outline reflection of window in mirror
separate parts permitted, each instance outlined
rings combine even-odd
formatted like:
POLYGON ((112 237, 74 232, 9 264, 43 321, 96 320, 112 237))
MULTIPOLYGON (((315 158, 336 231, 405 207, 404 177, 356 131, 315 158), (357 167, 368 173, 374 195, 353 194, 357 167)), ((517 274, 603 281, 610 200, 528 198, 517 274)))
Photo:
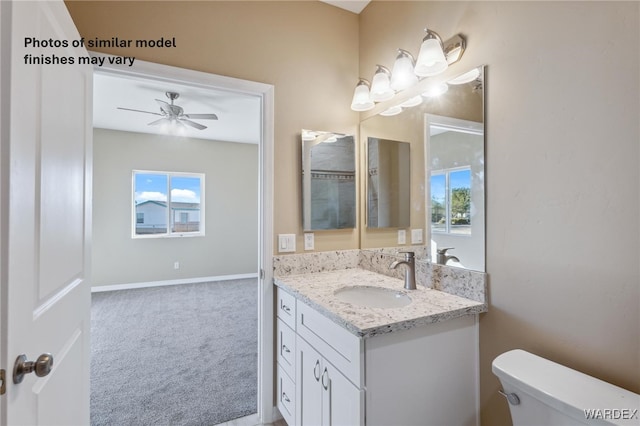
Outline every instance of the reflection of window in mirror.
POLYGON ((435 233, 443 233, 465 235, 471 235, 471 171, 470 167, 433 171, 431 174, 431 230, 435 233))

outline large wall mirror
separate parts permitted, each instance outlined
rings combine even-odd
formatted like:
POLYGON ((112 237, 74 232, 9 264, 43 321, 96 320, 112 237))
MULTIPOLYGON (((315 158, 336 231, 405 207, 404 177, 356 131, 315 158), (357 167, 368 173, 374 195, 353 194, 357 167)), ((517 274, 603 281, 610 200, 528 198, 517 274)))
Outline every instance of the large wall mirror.
MULTIPOLYGON (((362 249, 398 246, 398 229, 406 229, 409 237, 409 229, 423 229, 424 241, 433 263, 438 262, 438 250, 450 248, 441 258, 447 265, 485 271, 484 164, 484 66, 464 73, 468 78, 457 81, 449 81, 447 91, 439 96, 423 97, 421 105, 405 108, 397 115, 385 116, 378 114, 367 117, 360 123, 360 146, 365 147, 369 138, 383 139, 408 142, 410 149, 410 212, 409 225, 401 225, 397 228, 377 229, 362 227, 360 231, 360 245, 362 249)), ((403 250, 412 245, 408 236, 403 250)), ((361 199, 362 209, 366 211, 366 201, 361 199)))
POLYGON ((356 192, 356 164, 355 143, 353 135, 347 135, 329 132, 306 130, 302 129, 302 164, 303 224, 304 230, 323 230, 355 228, 357 207, 356 192))

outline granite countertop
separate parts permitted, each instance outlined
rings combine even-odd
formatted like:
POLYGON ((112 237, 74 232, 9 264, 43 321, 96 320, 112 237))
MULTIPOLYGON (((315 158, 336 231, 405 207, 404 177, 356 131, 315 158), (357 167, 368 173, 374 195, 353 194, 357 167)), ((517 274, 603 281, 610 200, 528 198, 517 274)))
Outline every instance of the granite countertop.
POLYGON ((418 286, 418 290, 404 290, 404 280, 390 277, 363 269, 353 268, 342 270, 273 277, 275 285, 294 296, 299 300, 316 309, 357 336, 366 338, 390 332, 409 329, 415 326, 443 321, 465 315, 487 312, 487 306, 482 303, 440 291, 418 286), (408 294, 412 301, 409 305, 398 308, 372 308, 344 302, 334 296, 335 291, 346 286, 359 285, 392 289, 408 294))

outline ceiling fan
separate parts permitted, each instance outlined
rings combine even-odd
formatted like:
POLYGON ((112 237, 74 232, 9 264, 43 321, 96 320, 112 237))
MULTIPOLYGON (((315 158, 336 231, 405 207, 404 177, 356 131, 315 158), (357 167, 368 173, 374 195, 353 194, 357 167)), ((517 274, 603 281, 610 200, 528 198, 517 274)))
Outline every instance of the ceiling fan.
POLYGON ((185 114, 183 108, 177 105, 174 105, 174 100, 181 96, 176 92, 165 92, 165 95, 170 99, 170 103, 157 99, 155 99, 160 108, 160 112, 153 112, 134 109, 121 107, 117 107, 118 109, 144 113, 163 117, 147 124, 149 125, 176 124, 182 126, 186 125, 202 131, 208 127, 191 120, 192 119, 219 120, 218 119, 217 115, 212 113, 208 114, 185 114))

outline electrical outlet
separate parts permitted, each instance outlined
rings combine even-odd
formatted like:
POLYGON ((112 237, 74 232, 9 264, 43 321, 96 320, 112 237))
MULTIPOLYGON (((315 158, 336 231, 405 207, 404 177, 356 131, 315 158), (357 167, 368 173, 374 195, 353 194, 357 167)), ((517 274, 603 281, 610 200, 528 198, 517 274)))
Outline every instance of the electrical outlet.
POLYGON ((175 263, 174 261, 174 269, 176 270, 180 269, 180 264, 177 260, 175 263))
POLYGON ((423 230, 421 229, 412 229, 411 232, 411 243, 414 244, 422 244, 423 242, 423 230))
POLYGON ((314 234, 312 233, 305 233, 304 236, 304 249, 307 250, 314 250, 314 234))
POLYGON ((397 240, 397 244, 402 245, 406 244, 406 230, 398 230, 397 240))

